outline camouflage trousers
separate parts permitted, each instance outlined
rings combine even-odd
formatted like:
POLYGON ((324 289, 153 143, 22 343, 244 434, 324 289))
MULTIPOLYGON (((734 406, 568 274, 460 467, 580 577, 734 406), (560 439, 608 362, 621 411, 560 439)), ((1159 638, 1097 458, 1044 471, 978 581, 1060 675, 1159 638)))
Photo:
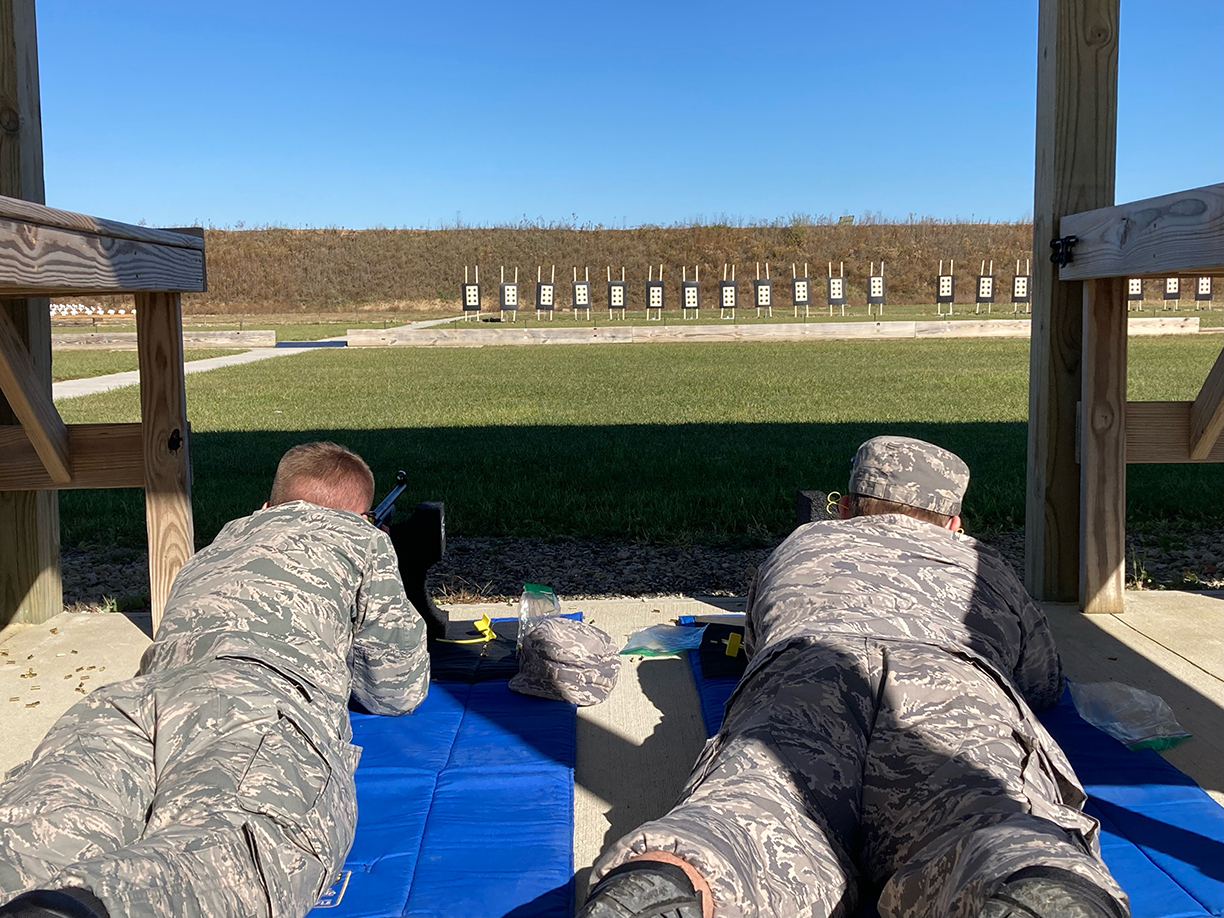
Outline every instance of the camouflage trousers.
POLYGON ((729 701, 722 730, 707 743, 674 809, 616 842, 595 864, 591 881, 647 849, 671 852, 692 863, 711 885, 718 918, 769 916, 837 916, 854 914, 861 894, 877 900, 882 918, 977 918, 986 897, 1013 873, 1034 865, 1061 868, 1083 876, 1125 904, 1125 897, 1098 857, 1096 821, 1079 811, 1085 797, 1064 757, 1015 690, 975 660, 929 646, 837 637, 783 648, 762 664, 756 659, 729 701))
POLYGON ((11 772, 0 790, 0 903, 31 888, 84 887, 99 897, 113 916, 175 916, 179 918, 302 918, 341 865, 352 842, 357 817, 353 774, 359 750, 335 738, 334 716, 329 743, 326 719, 307 704, 300 690, 272 670, 250 662, 218 661, 198 666, 155 673, 100 688, 69 710, 48 733, 29 763, 11 772))

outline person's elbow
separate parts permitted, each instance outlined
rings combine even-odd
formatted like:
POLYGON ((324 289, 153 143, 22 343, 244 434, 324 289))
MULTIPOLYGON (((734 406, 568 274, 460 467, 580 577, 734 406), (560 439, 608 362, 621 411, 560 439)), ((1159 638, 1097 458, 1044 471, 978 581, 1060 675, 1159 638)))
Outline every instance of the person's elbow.
POLYGON ((373 714, 397 716, 409 713, 419 706, 427 695, 429 682, 429 659, 422 643, 418 652, 401 655, 384 653, 372 656, 355 649, 354 658, 352 696, 366 710, 373 714))

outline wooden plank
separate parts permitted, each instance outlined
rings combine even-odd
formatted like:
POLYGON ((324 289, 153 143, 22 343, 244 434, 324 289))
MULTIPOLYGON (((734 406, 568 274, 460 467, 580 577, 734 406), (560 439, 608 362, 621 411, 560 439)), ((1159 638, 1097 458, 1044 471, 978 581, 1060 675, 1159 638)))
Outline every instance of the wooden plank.
MULTIPOLYGON (((276 346, 276 332, 272 330, 244 330, 240 331, 183 331, 183 346, 189 350, 193 348, 268 348, 276 346)), ((57 332, 52 335, 52 346, 54 350, 137 350, 136 332, 57 332)))
POLYGON ((1084 302, 1080 498, 1081 606, 1086 613, 1122 613, 1125 574, 1127 321, 1124 278, 1087 280, 1084 285, 1084 302))
POLYGON ((102 236, 57 228, 31 227, 0 217, 0 296, 46 295, 51 296, 98 295, 162 290, 199 292, 205 290, 204 253, 200 250, 102 236))
POLYGON ((1047 256, 1050 240, 1059 234, 1062 216, 1113 204, 1115 170, 1118 0, 1039 0, 1032 331, 1031 338, 1026 514, 1026 585, 1036 599, 1074 601, 1079 593, 1079 470, 1076 463, 1076 406, 1081 396, 1082 284, 1059 281, 1047 256))
POLYGON ((141 413, 145 477, 145 500, 149 555, 150 593, 154 634, 157 629, 174 576, 194 551, 194 533, 190 491, 190 440, 186 408, 182 339, 181 301, 178 293, 140 293, 136 297, 139 356, 141 413))
POLYGON ((113 238, 204 251, 203 229, 199 228, 185 228, 165 229, 136 226, 77 213, 51 208, 12 197, 0 196, 0 218, 13 222, 51 228, 55 228, 113 238))
POLYGON ((54 482, 49 476, 24 429, 16 425, 0 425, 0 456, 4 457, 0 467, 0 491, 90 488, 144 488, 144 460, 141 424, 130 424, 75 424, 66 426, 69 449, 73 456, 73 478, 67 483, 54 482))
POLYGON ((1189 452, 1191 460, 1202 460, 1210 453, 1212 445, 1224 431, 1224 349, 1216 360, 1191 408, 1189 422, 1189 452))
POLYGON ((26 429, 32 443, 51 479, 58 483, 65 483, 71 479, 71 460, 65 426, 15 326, 6 312, 0 310, 0 390, 4 395, 12 412, 26 429))
MULTIPOLYGON (((35 12, 33 0, 0 0, 0 195, 21 199, 37 207, 45 201, 35 12)), ((40 623, 63 611, 59 545, 60 535, 58 497, 54 491, 0 492, 0 626, 9 621, 40 623)), ((36 297, 0 303, 18 331, 48 397, 51 390, 50 322, 47 298, 36 297)), ((17 423, 17 417, 0 396, 0 424, 17 423)))
POLYGON ((1224 184, 1216 184, 1125 204, 1069 215, 1062 219, 1060 234, 1077 236, 1071 263, 1059 269, 1059 278, 1064 281, 1100 277, 1166 277, 1184 274, 1198 276, 1224 274, 1224 184))
POLYGON ((1211 448, 1203 459, 1191 459, 1189 449, 1190 414, 1193 403, 1189 401, 1131 401, 1126 404, 1127 420, 1127 463, 1151 463, 1224 462, 1224 433, 1218 434, 1211 448))

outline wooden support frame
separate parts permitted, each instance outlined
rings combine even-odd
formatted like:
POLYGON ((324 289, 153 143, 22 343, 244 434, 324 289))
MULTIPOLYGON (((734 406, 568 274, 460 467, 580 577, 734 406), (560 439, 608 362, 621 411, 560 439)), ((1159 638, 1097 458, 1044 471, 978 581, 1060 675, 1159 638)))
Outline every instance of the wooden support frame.
POLYGON ((72 478, 72 468, 66 427, 46 390, 26 347, 8 314, 0 309, 0 388, 11 410, 26 430, 31 443, 47 472, 49 479, 57 485, 67 484, 72 478))
POLYGON ((156 632, 175 573, 194 551, 194 530, 190 494, 190 438, 186 407, 180 295, 176 293, 138 293, 136 298, 146 517, 149 550, 150 592, 153 627, 156 632))
POLYGON ((1061 222, 1066 215, 1113 205, 1115 170, 1119 0, 1039 0, 1033 267, 1026 520, 1026 586, 1038 600, 1073 601, 1079 596, 1081 471, 1077 464, 1076 408, 1081 398, 1083 295, 1081 283, 1060 281, 1046 256, 1051 240, 1062 233, 1061 222))
POLYGON ((0 426, 0 454, 5 458, 0 467, 0 491, 31 490, 119 488, 143 488, 145 484, 144 449, 140 423, 121 424, 75 424, 66 426, 69 449, 73 457, 73 478, 67 483, 56 482, 50 477, 23 427, 11 425, 0 426))
POLYGON ((1127 462, 1134 464, 1207 462, 1212 463, 1224 463, 1224 433, 1218 434, 1205 455, 1193 458, 1189 452, 1191 410, 1194 403, 1189 401, 1131 401, 1126 403, 1126 421, 1127 429, 1126 452, 1127 462))
POLYGON ((1224 274, 1224 187, 1222 183, 1066 216, 1061 221, 1060 235, 1076 237, 1071 262, 1059 269, 1059 280, 1066 281, 1103 277, 1148 277, 1163 278, 1182 274, 1199 276, 1224 274))
POLYGON ((1083 293, 1084 355, 1082 383, 1080 459, 1080 595, 1083 611, 1093 613, 1119 613, 1123 611, 1126 497, 1126 432, 1127 332, 1126 287, 1124 278, 1086 280, 1083 293))
MULTIPOLYGON (((41 127, 39 75, 34 0, 3 0, 0 4, 0 109, 6 114, 0 135, 0 193, 38 206, 45 200, 41 127)), ((60 613, 63 607, 59 546, 60 538, 58 496, 53 490, 0 492, 0 624, 12 620, 36 624, 60 613)), ((0 307, 11 319, 35 369, 36 388, 51 395, 51 330, 47 299, 39 297, 7 300, 0 307)), ((4 398, 0 398, 0 424, 14 424, 18 419, 4 398)))
POLYGON ((1224 349, 1216 360, 1190 410, 1189 425, 1189 456, 1191 461, 1201 461, 1208 457, 1224 429, 1224 349))
POLYGON ((8 296, 100 295, 146 291, 200 292, 206 288, 204 245, 202 238, 184 233, 136 227, 120 230, 124 225, 48 208, 15 199, 0 197, 0 286, 8 296))
MULTIPOLYGON (((150 596, 154 627, 158 625, 174 576, 194 550, 194 531, 190 497, 190 440, 186 409, 180 291, 205 289, 203 234, 199 229, 169 231, 122 225, 0 196, 0 298, 38 291, 76 294, 126 292, 135 294, 142 423, 64 425, 49 395, 49 366, 36 368, 20 330, 7 314, 0 314, 0 383, 13 417, 0 417, 0 503, 27 495, 46 496, 52 503, 59 488, 144 487, 149 550, 150 596)), ((20 547, 23 527, 0 524, 0 548, 10 539, 20 547)), ((42 621, 59 611, 63 601, 55 599, 37 618, 42 621)), ((58 554, 58 524, 50 540, 38 537, 58 554)), ((22 560, 20 573, 29 580, 31 565, 22 560)), ((42 305, 42 318, 47 318, 46 299, 30 300, 42 305)))

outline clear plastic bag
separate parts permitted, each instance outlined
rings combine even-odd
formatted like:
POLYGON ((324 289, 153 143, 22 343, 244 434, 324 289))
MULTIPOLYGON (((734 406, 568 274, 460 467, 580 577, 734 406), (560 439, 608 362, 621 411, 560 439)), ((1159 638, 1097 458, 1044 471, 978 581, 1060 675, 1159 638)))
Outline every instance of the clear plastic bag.
POLYGON ((1068 681, 1075 708, 1082 718, 1120 741, 1132 749, 1169 749, 1192 735, 1181 727, 1169 705, 1157 695, 1132 686, 1115 682, 1080 683, 1068 681))
POLYGON ((533 624, 546 618, 559 616, 562 614, 559 600, 550 586, 531 583, 526 583, 520 598, 519 613, 519 628, 516 646, 516 655, 521 648, 523 636, 533 624))
POLYGON ((675 655, 687 650, 699 648, 706 626, 696 627, 662 623, 645 628, 633 633, 619 653, 623 655, 662 656, 675 655))

